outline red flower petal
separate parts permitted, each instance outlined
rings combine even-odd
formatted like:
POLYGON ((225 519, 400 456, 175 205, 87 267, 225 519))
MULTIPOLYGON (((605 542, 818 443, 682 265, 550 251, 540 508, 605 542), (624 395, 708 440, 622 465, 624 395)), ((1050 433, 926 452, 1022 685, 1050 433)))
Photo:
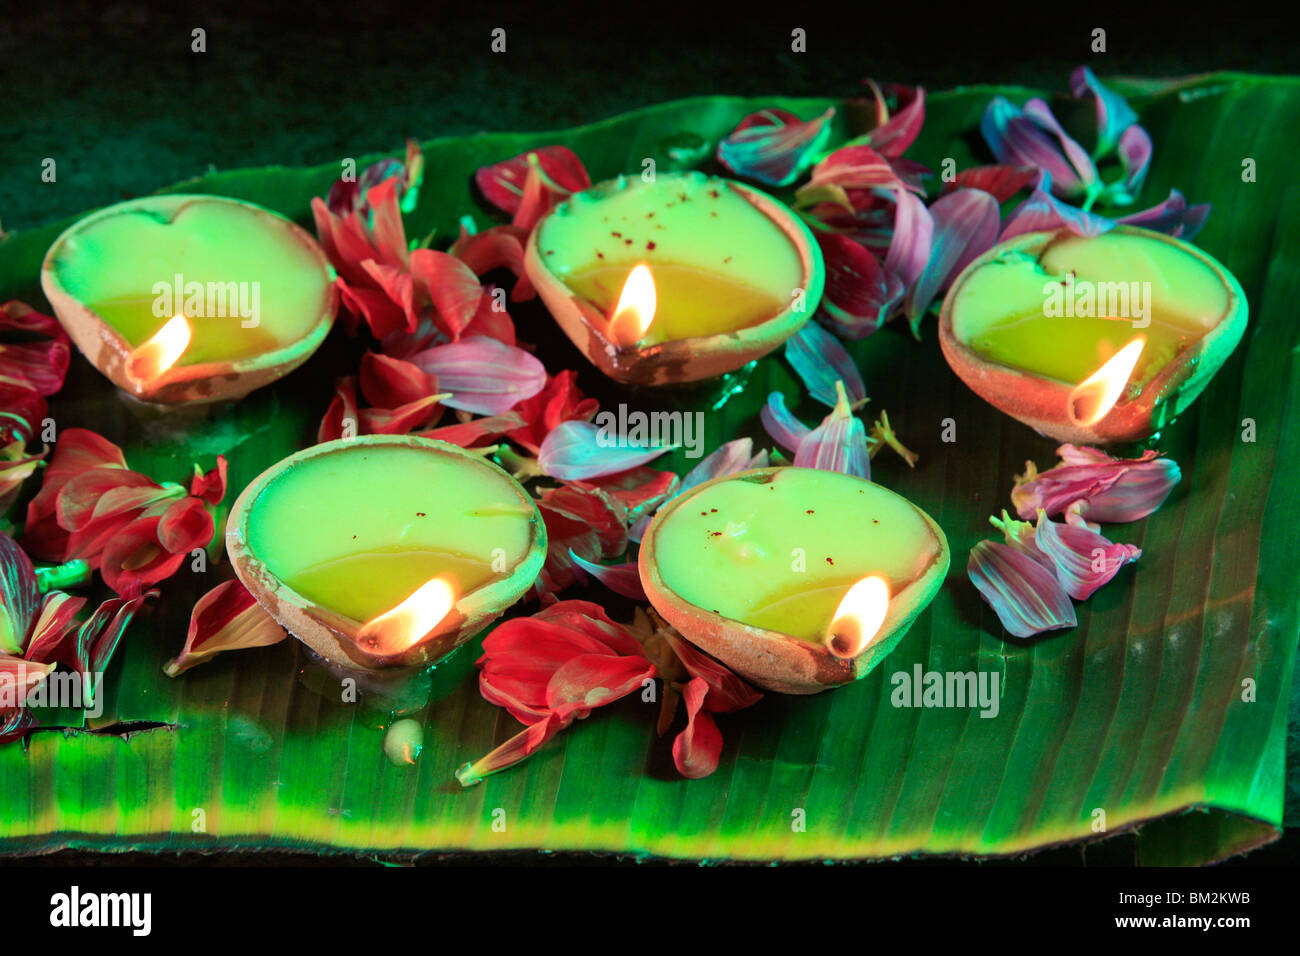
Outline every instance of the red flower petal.
POLYGON ((284 639, 287 633, 256 601, 237 579, 219 585, 202 596, 194 606, 184 647, 181 652, 164 666, 164 672, 172 678, 193 667, 206 662, 224 651, 273 645, 284 639))
POLYGON ((793 112, 777 108, 760 111, 746 116, 734 130, 719 142, 716 152, 718 162, 733 173, 769 186, 787 186, 798 178, 827 140, 831 131, 830 123, 835 111, 832 106, 819 116, 804 122, 793 112))
POLYGON ((877 330, 901 301, 905 290, 900 280, 885 270, 873 254, 853 239, 833 233, 818 233, 817 239, 822 251, 826 268, 825 289, 818 316, 838 334, 850 339, 861 339, 877 330))
POLYGON ((444 441, 466 448, 473 448, 487 441, 504 435, 522 424, 522 418, 514 411, 502 415, 480 418, 465 422, 415 433, 421 437, 444 441))
POLYGON ((520 154, 507 160, 479 168, 475 174, 475 181, 487 201, 512 217, 518 213, 524 201, 526 182, 530 169, 536 169, 551 191, 563 194, 580 191, 590 187, 591 181, 581 161, 571 150, 563 146, 548 146, 520 154))
POLYGON ((355 436, 359 427, 359 415, 355 387, 353 378, 349 377, 338 380, 336 386, 335 394, 318 428, 317 443, 340 439, 346 435, 355 436))
POLYGON ((0 654, 22 654, 32 629, 40 599, 35 572, 30 558, 9 535, 0 533, 0 654))
POLYGON ((201 473, 196 465, 195 476, 191 482, 190 491, 191 495, 202 499, 211 505, 216 506, 222 501, 226 493, 228 464, 224 456, 218 455, 215 468, 206 473, 201 473))
POLYGON ((674 741, 672 752, 675 766, 682 775, 689 779, 698 779, 711 775, 717 768, 723 743, 722 736, 711 714, 704 710, 704 703, 710 687, 702 678, 693 678, 682 687, 682 697, 686 705, 687 726, 674 741))
POLYGON ((944 184, 943 192, 947 193, 958 189, 969 188, 981 189, 993 195, 999 203, 1004 203, 1034 182, 1038 174, 1038 167, 1030 165, 1017 166, 1011 165, 994 164, 967 168, 958 172, 954 180, 944 184))
POLYGON ((422 399, 437 392, 437 380, 412 362, 372 352, 366 352, 362 357, 359 376, 360 391, 370 405, 385 408, 393 408, 422 399))

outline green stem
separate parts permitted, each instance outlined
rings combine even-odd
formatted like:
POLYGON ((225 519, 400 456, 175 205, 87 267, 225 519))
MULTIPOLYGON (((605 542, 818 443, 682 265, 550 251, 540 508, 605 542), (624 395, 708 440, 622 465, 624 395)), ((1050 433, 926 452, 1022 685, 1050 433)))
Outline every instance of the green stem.
POLYGON ((36 576, 39 591, 44 594, 54 590, 61 590, 87 583, 90 579, 92 572, 87 563, 81 559, 75 559, 59 565, 36 568, 36 576))

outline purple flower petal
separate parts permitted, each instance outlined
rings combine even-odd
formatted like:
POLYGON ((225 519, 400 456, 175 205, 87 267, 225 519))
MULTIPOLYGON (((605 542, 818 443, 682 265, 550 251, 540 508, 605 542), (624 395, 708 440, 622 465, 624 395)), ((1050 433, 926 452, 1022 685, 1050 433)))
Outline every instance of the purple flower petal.
POLYGON ((766 459, 766 451, 760 451, 757 455, 753 453, 753 440, 747 436, 727 442, 703 459, 685 475, 676 494, 679 494, 707 481, 756 467, 764 467, 757 461, 766 459))
POLYGON ((451 396, 442 402, 447 406, 485 415, 499 415, 540 392, 546 386, 547 374, 541 362, 524 350, 485 336, 469 336, 456 342, 435 346, 415 354, 410 360, 428 374, 436 376, 441 391, 450 392, 451 396))
POLYGON ((924 314, 935 297, 973 260, 991 247, 997 241, 1000 223, 1000 212, 997 200, 991 194, 978 189, 962 189, 940 197, 929 208, 934 231, 931 255, 915 286, 909 294, 906 310, 909 319, 915 320, 924 314))
POLYGON ((569 554, 575 565, 590 574, 615 593, 633 600, 644 602, 648 600, 641 584, 638 569, 638 563, 634 561, 615 565, 602 565, 589 561, 570 549, 569 554))
POLYGON ((1088 66, 1080 66, 1071 74, 1070 85, 1075 98, 1082 99, 1091 94, 1095 101, 1097 120, 1097 141, 1092 155, 1099 158, 1108 154, 1120 140, 1122 134, 1138 120, 1137 115, 1124 98, 1101 83, 1088 66))
POLYGON ((931 254, 934 226, 930 212, 921 199, 903 190, 898 190, 896 194, 897 206, 895 215, 893 236, 884 261, 884 270, 898 277, 905 289, 911 289, 928 262, 931 254))
POLYGON ((1146 228, 1186 240, 1193 238, 1203 226, 1211 210, 1210 203, 1188 207, 1184 196, 1175 188, 1163 203, 1145 210, 1119 218, 1117 222, 1146 228))
POLYGON ((1124 173, 1123 180, 1110 190, 1109 198, 1113 203, 1126 204, 1133 202, 1144 184, 1153 154, 1153 145, 1150 137, 1143 127, 1133 124, 1121 134, 1119 142, 1119 154, 1124 173))
POLYGON ((772 392, 760 413, 760 419, 769 436, 780 446, 791 452, 796 452, 803 440, 810 434, 811 430, 794 416, 787 408, 783 394, 779 392, 772 392))
POLYGON ((1149 450, 1137 459, 1116 459, 1097 449, 1064 444, 1057 451, 1062 463, 1040 474, 1032 462, 1026 462, 1026 472, 1018 477, 1011 493, 1012 502, 1021 518, 1033 518, 1041 508, 1050 516, 1066 511, 1080 502, 1075 510, 1089 521, 1119 523, 1134 521, 1149 515, 1161 506, 1181 477, 1178 464, 1149 450))
POLYGON ((1009 633, 1018 638, 1028 638, 1045 631, 1076 626, 1077 619, 1073 605, 1054 575, 1032 558, 1010 546, 992 541, 980 541, 971 549, 967 568, 968 576, 1009 633))
POLYGON ((1087 528, 1064 522, 1058 523, 1050 521, 1043 509, 1039 509, 1035 537, 1037 546, 1052 559, 1056 566, 1057 579, 1068 594, 1078 600, 1085 600, 1106 583, 1127 563, 1135 562, 1142 553, 1140 548, 1126 544, 1113 543, 1102 535, 1087 528))
POLYGON ((591 422, 571 420, 560 424, 547 435, 540 446, 538 458, 539 466, 545 475, 565 481, 580 480, 614 474, 647 463, 675 446, 650 447, 628 444, 624 436, 608 434, 591 422))
POLYGON ((738 175, 771 186, 785 186, 793 183, 810 164, 830 135, 834 108, 830 108, 820 116, 805 122, 791 112, 780 109, 763 110, 745 117, 733 132, 719 142, 717 149, 717 159, 725 167, 738 175))
POLYGON ((1113 228, 1114 223, 1107 219, 1061 202, 1050 193, 1050 177, 1044 174, 1040 183, 1029 197, 1008 216, 1003 225, 999 242, 1025 233, 1065 228, 1079 236, 1092 237, 1103 234, 1113 228))
POLYGON ((855 363, 839 340, 815 322, 804 323, 798 333, 787 341, 784 355, 805 385, 812 397, 826 405, 833 407, 837 400, 836 381, 842 382, 851 405, 855 406, 866 399, 865 385, 855 363))
POLYGON ((842 384, 837 383, 838 399, 836 405, 819 426, 806 434, 799 443, 795 455, 794 464, 798 466, 845 473, 866 479, 870 479, 870 459, 865 426, 851 411, 842 384))
POLYGON ((1000 95, 990 101, 981 119, 980 130, 999 163, 1014 166, 1033 165, 1050 175, 1055 194, 1063 198, 1075 198, 1084 195, 1097 178, 1095 166, 1085 150, 1064 132, 1042 99, 1031 99, 1022 111, 1000 95))

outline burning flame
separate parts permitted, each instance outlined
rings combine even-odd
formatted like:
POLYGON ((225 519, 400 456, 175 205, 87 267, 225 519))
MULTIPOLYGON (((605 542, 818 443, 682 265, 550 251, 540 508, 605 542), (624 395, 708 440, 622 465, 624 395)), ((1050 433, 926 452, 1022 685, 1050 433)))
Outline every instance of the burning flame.
POLYGON ((374 645, 380 653, 393 654, 406 650, 434 629, 450 612, 456 601, 455 590, 450 581, 436 576, 428 581, 395 607, 363 624, 357 633, 359 638, 374 645))
POLYGON ((1068 402, 1068 412, 1073 423, 1078 426, 1090 426, 1100 421, 1120 399, 1139 359, 1145 344, 1145 337, 1139 334, 1108 360, 1095 372, 1071 391, 1068 402))
POLYGON ((623 347, 634 347, 644 336, 654 317, 657 304, 656 290, 651 272, 646 264, 638 264, 629 275, 610 319, 608 329, 610 339, 616 344, 623 347))
POLYGON ((888 584, 883 577, 873 575, 861 579, 852 586, 842 599, 836 611, 826 637, 826 647, 834 656, 847 659, 855 657, 863 652, 876 636, 886 617, 890 599, 888 584))
POLYGON ((132 376, 139 381, 148 382, 155 380, 174 365, 182 356, 191 342, 192 328, 183 313, 177 313, 150 338, 131 352, 129 359, 129 369, 132 376))

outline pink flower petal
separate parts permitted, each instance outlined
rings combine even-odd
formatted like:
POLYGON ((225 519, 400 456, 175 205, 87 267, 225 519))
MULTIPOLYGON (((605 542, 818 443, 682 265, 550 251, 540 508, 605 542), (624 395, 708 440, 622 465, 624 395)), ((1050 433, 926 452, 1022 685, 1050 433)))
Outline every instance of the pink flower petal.
POLYGON ((851 411, 842 385, 837 385, 839 397, 836 405, 819 426, 807 434, 799 443, 794 460, 795 466, 840 472, 866 479, 870 479, 870 461, 865 426, 851 411))
POLYGON ((605 565, 587 560, 570 549, 569 554, 572 561, 577 567, 590 574, 611 590, 620 595, 639 602, 646 602, 648 599, 641 584, 637 562, 633 561, 615 565, 605 565))
POLYGON ((206 662, 224 651, 273 645, 286 638, 286 632, 256 601, 239 580, 231 580, 219 585, 202 596, 194 606, 184 647, 179 654, 164 666, 164 672, 170 677, 175 677, 193 667, 206 662))
POLYGON ((1085 600, 1106 583, 1127 563, 1135 562, 1142 553, 1140 549, 1131 545, 1113 543, 1100 534, 1083 527, 1067 523, 1056 523, 1048 520, 1044 511, 1039 508, 1035 537, 1038 547, 1055 562, 1057 579, 1068 594, 1077 600, 1085 600))
POLYGON ((969 577, 1009 633, 1016 637, 1027 638, 1045 631, 1076 626, 1077 618, 1069 597, 1053 574, 1032 558, 1008 545, 989 541, 980 541, 971 549, 967 570, 969 577))
POLYGON ((785 186, 795 182, 829 138, 834 108, 829 108, 820 116, 805 122, 792 112, 781 109, 762 110, 745 117, 733 132, 719 142, 716 155, 720 164, 737 175, 771 186, 785 186))
POLYGON ((569 420, 561 423, 546 436, 539 450, 538 461, 544 474, 563 480, 579 480, 613 474, 642 465, 670 450, 672 446, 647 447, 629 444, 622 436, 609 435, 592 423, 579 420, 569 420))
POLYGON ((796 452, 804 439, 811 433, 810 429, 796 418, 787 408, 783 394, 779 392, 772 392, 760 413, 760 419, 769 436, 780 446, 791 452, 796 452))
POLYGON ((546 386, 547 374, 540 361, 524 350, 485 336, 470 336, 459 341, 427 349, 412 357, 411 362, 428 374, 435 376, 440 390, 452 395, 443 401, 447 406, 486 415, 499 415, 509 410, 519 402, 540 392, 546 386))

